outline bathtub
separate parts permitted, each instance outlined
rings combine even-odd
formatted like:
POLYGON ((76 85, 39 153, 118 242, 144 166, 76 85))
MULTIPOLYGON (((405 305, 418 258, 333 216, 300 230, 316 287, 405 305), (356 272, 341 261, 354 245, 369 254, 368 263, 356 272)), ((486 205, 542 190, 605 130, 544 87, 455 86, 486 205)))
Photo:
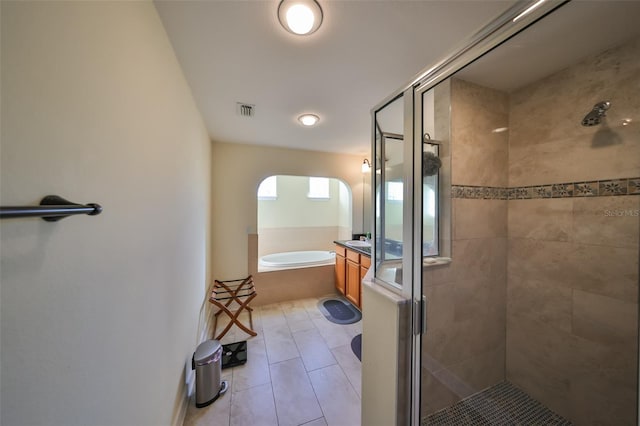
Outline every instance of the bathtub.
POLYGON ((285 252, 266 255, 260 258, 258 264, 258 271, 270 271, 286 269, 292 269, 331 265, 335 264, 335 252, 329 251, 295 251, 293 252, 285 252))

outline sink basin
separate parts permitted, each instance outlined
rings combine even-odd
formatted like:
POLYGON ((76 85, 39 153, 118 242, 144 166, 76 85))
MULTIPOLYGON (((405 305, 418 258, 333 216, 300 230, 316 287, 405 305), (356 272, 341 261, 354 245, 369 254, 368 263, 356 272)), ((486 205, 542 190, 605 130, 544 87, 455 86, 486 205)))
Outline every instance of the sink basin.
POLYGON ((356 240, 352 240, 351 241, 347 241, 344 243, 348 246, 355 247, 371 247, 371 243, 366 241, 356 240))

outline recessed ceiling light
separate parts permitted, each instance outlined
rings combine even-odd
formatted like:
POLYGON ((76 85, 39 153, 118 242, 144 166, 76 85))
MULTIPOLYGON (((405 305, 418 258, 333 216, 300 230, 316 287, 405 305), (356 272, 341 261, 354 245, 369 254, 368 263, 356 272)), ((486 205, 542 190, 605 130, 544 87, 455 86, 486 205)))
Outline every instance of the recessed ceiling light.
POLYGON ((278 18, 282 26, 288 31, 298 35, 306 35, 315 32, 321 25, 323 18, 322 10, 319 4, 314 0, 282 0, 278 7, 278 18))
POLYGON ((319 120, 319 116, 312 114, 304 114, 298 117, 299 122, 305 126, 312 126, 316 124, 319 120))

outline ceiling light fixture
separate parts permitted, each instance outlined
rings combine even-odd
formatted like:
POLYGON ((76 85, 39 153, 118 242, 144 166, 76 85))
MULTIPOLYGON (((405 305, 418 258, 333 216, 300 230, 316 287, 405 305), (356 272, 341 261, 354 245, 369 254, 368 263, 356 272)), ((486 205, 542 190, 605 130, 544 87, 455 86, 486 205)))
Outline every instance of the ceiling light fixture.
POLYGON ((299 35, 307 35, 316 31, 321 25, 323 18, 322 10, 319 4, 314 0, 282 0, 278 7, 278 18, 282 26, 289 32, 299 35))
POLYGON ((298 117, 299 122, 305 126, 314 126, 319 121, 319 117, 317 115, 311 114, 303 114, 298 117))

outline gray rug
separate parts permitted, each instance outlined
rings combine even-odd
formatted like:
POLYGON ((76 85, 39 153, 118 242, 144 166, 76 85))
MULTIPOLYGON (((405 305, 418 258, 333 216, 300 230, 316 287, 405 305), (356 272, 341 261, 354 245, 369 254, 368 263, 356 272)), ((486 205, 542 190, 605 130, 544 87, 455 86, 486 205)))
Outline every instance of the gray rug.
POLYGON ((327 320, 337 324, 351 324, 360 321, 362 317, 361 312, 346 300, 339 297, 329 297, 320 300, 318 303, 318 307, 327 320))

